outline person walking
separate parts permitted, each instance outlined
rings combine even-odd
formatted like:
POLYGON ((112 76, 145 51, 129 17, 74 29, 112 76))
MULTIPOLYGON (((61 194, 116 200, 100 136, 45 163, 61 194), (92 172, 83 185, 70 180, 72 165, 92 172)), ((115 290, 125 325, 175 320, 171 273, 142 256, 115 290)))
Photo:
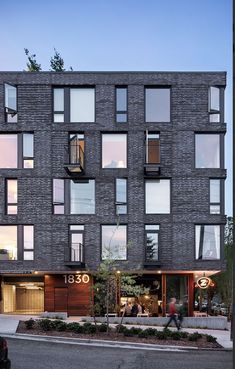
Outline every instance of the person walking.
POLYGON ((178 330, 180 329, 180 326, 177 321, 176 316, 176 300, 175 298, 171 298, 169 306, 169 313, 170 317, 165 327, 165 329, 169 326, 172 321, 174 321, 175 324, 178 330))

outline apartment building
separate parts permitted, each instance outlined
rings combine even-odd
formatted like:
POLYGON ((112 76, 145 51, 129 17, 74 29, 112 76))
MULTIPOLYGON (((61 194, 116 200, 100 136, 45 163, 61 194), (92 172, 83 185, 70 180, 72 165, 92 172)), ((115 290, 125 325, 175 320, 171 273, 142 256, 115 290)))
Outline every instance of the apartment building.
POLYGON ((148 298, 155 307, 152 315, 165 314, 168 301, 173 294, 179 301, 187 300, 189 315, 193 315, 195 284, 200 276, 210 276, 224 269, 223 236, 226 219, 224 212, 224 184, 226 177, 224 166, 224 137, 227 129, 224 120, 224 93, 226 82, 226 72, 0 72, 0 268, 1 298, 0 305, 2 313, 37 313, 45 311, 67 311, 69 315, 89 315, 90 292, 94 274, 102 260, 108 257, 114 258, 117 271, 139 274, 138 282, 150 289, 148 298))

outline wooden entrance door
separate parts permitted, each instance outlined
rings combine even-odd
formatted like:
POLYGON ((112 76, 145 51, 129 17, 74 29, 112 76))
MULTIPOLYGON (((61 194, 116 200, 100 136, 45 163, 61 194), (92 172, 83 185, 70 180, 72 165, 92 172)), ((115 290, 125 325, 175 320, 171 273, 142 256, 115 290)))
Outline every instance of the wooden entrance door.
POLYGON ((54 289, 55 297, 55 312, 67 312, 68 308, 68 289, 66 288, 56 288, 54 289))

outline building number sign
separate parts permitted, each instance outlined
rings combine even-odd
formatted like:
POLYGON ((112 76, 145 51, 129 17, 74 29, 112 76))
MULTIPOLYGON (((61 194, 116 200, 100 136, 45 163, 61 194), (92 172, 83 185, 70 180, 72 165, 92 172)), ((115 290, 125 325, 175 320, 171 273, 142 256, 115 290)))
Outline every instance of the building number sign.
POLYGON ((85 274, 75 274, 77 275, 69 274, 65 274, 64 276, 63 274, 65 284, 71 284, 75 283, 78 284, 82 283, 86 284, 89 283, 90 279, 89 275, 85 274))

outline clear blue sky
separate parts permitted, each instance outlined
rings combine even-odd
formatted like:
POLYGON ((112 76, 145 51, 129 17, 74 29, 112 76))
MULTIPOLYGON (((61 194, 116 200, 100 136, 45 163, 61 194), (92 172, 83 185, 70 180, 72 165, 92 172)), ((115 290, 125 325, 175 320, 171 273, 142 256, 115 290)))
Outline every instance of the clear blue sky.
POLYGON ((226 119, 228 130, 226 141, 226 166, 228 170, 228 177, 226 185, 226 213, 232 216, 232 80, 232 0, 36 0, 0 0, 0 7, 0 70, 23 70, 26 66, 26 57, 24 53, 24 48, 28 48, 31 53, 36 53, 38 62, 42 65, 43 70, 48 70, 50 57, 53 53, 54 46, 59 51, 64 59, 66 68, 72 66, 74 70, 87 71, 117 70, 170 71, 227 71, 226 108, 226 119))

